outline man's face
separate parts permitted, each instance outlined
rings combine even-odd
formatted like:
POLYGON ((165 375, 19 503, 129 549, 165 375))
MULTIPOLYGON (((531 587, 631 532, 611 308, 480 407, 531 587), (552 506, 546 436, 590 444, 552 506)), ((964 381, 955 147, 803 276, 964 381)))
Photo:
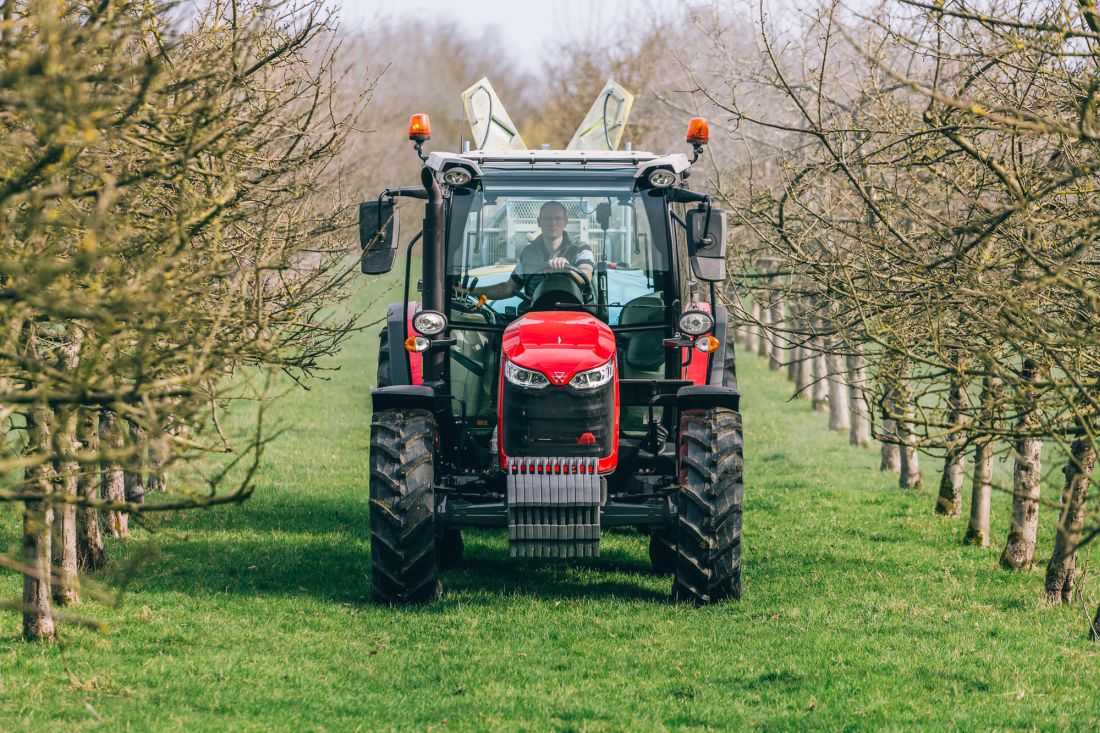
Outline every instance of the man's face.
POLYGON ((555 206, 544 208, 538 219, 538 224, 545 238, 556 240, 562 236, 567 224, 567 217, 563 208, 555 206))

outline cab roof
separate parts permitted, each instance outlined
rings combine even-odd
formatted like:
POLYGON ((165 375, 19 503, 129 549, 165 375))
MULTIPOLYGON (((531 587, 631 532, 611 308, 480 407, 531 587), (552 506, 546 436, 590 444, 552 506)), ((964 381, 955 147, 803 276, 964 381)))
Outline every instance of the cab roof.
POLYGON ((570 178, 579 183, 587 179, 593 184, 601 178, 607 184, 612 180, 627 181, 640 178, 655 168, 667 168, 679 175, 691 167, 687 155, 677 153, 660 156, 649 152, 639 151, 516 150, 500 151, 474 150, 466 153, 431 153, 425 163, 426 167, 441 173, 455 167, 464 167, 484 184, 513 182, 521 178, 528 180, 570 178))

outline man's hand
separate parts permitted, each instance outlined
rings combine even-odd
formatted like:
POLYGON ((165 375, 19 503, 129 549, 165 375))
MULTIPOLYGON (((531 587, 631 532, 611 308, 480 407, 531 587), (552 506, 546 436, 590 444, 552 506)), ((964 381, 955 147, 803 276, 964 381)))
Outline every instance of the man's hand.
POLYGON ((551 269, 560 270, 566 269, 570 264, 569 259, 562 257, 555 257, 548 260, 548 265, 551 269))

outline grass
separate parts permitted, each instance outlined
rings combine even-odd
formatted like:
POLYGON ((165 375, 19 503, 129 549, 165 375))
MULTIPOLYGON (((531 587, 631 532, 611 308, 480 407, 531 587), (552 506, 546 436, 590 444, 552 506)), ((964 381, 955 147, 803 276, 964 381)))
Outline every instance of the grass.
MULTIPOLYGON (((803 403, 785 402, 786 382, 752 355, 742 360, 747 465, 745 599, 701 610, 668 605, 669 578, 648 573, 645 538, 633 533, 607 533, 600 560, 567 562, 509 561, 502 533, 468 533, 465 567, 445 574, 446 597, 432 607, 395 610, 368 602, 367 453, 375 339, 369 331, 350 343, 333 378, 283 400, 272 412, 290 431, 267 452, 255 498, 244 505, 171 517, 164 533, 110 545, 106 580, 118 582, 128 559, 154 543, 158 553, 134 575, 119 607, 87 603, 80 612, 110 625, 106 634, 63 625, 61 644, 33 647, 20 642, 18 617, 0 615, 0 730, 66 731, 103 730, 214 731, 492 730, 969 729, 1095 729, 1100 726, 1100 646, 1088 642, 1082 610, 1044 607, 1041 574, 1009 574, 996 568, 997 552, 960 546, 963 523, 932 516, 933 496, 900 491, 892 477, 877 472, 877 452, 852 449, 803 403)), ((16 543, 16 512, 0 509, 0 547, 16 543)), ((1003 539, 1009 506, 997 496, 994 535, 1003 539)), ((17 595, 20 581, 12 574, 0 577, 0 598, 17 595)), ((1052 512, 1044 512, 1041 555, 1049 552, 1052 512)), ((936 485, 930 461, 925 481, 936 485)))

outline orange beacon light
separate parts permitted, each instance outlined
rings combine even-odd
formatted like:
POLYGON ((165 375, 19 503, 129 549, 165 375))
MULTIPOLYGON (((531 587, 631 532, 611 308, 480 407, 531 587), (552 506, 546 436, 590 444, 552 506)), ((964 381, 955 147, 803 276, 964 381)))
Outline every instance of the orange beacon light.
POLYGON ((421 113, 411 115, 409 125, 409 139, 418 143, 422 143, 430 138, 431 136, 429 115, 421 113))
POLYGON ((709 126, 706 118, 696 117, 690 118, 686 139, 687 142, 693 144, 705 144, 709 142, 709 126))

